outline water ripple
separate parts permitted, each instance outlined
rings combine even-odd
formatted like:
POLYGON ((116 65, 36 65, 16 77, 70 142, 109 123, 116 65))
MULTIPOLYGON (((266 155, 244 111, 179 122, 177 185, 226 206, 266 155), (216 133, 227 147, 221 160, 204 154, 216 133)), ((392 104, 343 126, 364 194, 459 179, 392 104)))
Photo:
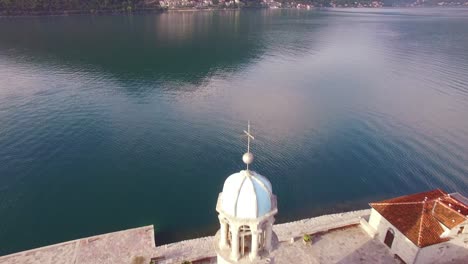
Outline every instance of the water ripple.
POLYGON ((172 237, 162 239, 162 243, 184 238, 200 230, 211 230, 216 224, 214 204, 225 178, 231 173, 245 168, 241 158, 247 147, 242 131, 247 120, 251 119, 255 138, 252 148, 255 154, 254 169, 270 178, 280 206, 279 222, 339 210, 362 208, 371 200, 435 188, 462 192, 468 190, 468 124, 466 120, 468 109, 468 22, 462 12, 452 16, 444 10, 394 9, 389 11, 362 10, 324 11, 261 10, 249 12, 198 12, 133 16, 131 23, 127 17, 112 16, 92 17, 30 18, 37 25, 33 28, 22 20, 5 20, 0 26, 0 192, 0 241, 0 254, 143 224, 157 224, 159 230, 172 237), (192 213, 198 217, 188 226, 180 211, 192 213))

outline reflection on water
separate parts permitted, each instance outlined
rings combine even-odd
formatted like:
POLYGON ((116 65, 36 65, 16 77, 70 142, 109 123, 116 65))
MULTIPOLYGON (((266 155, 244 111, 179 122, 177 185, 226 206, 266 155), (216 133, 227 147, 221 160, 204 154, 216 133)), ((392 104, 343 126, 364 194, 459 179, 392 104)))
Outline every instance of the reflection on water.
MULTIPOLYGON (((52 64, 54 68, 67 66, 84 72, 90 68, 110 74, 112 78, 126 83, 135 79, 149 82, 180 81, 194 83, 199 82, 206 76, 219 69, 231 71, 262 53, 263 44, 255 41, 262 28, 253 26, 261 17, 252 16, 247 20, 240 20, 240 12, 227 11, 225 12, 182 12, 178 14, 163 14, 156 16, 131 16, 118 18, 110 16, 98 17, 43 18, 11 21, 15 26, 8 24, 1 25, 1 30, 9 37, 1 41, 2 48, 12 57, 24 56, 33 62, 52 64), (31 20, 35 26, 31 29, 31 20)), ((129 83, 128 87, 134 87, 133 83, 129 83)))
POLYGON ((443 9, 386 9, 322 11, 270 10, 168 13, 159 15, 119 16, 90 16, 2 19, 0 26, 0 255, 16 251, 85 236, 155 223, 158 244, 183 238, 213 233, 216 228, 215 200, 224 180, 230 173, 242 169, 241 155, 246 150, 242 132, 248 119, 252 120, 256 159, 254 167, 271 180, 278 196, 280 222, 330 212, 366 207, 371 200, 435 188, 463 192, 468 191, 468 75, 468 20, 466 11, 443 9))

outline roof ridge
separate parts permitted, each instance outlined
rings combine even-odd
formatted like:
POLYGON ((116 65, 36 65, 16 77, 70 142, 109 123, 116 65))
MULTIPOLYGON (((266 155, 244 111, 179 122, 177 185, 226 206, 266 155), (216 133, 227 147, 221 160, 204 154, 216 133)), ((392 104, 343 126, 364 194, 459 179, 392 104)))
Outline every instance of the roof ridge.
POLYGON ((468 208, 468 198, 463 195, 462 194, 458 192, 453 192, 455 193, 447 194, 447 196, 456 201, 459 203, 461 203, 463 206, 468 208), (462 200, 466 199, 465 200, 465 201, 462 200), (466 204, 465 202, 466 200, 466 204))
POLYGON ((253 199, 255 200, 254 204, 255 208, 255 212, 257 219, 259 215, 259 213, 258 198, 257 198, 258 196, 257 191, 255 187, 254 180, 251 179, 254 178, 253 175, 250 175, 249 179, 251 184, 252 184, 253 191, 255 195, 253 199))
POLYGON ((423 202, 422 210, 421 212, 420 223, 418 233, 418 246, 421 246, 421 239, 423 220, 425 214, 424 212, 426 204, 427 203, 423 202))
POLYGON ((467 207, 468 209, 468 205, 464 203, 461 201, 460 201, 454 197, 449 194, 448 193, 445 197, 449 198, 455 202, 455 203, 459 204, 464 207, 467 207))
POLYGON ((398 205, 415 204, 420 204, 426 202, 424 201, 416 201, 412 202, 392 202, 378 203, 380 202, 374 203, 370 203, 370 205, 398 205))
POLYGON ((405 195, 388 199, 384 200, 381 200, 381 202, 385 202, 396 199, 405 199, 413 197, 418 197, 416 196, 421 195, 425 194, 426 196, 429 195, 440 195, 437 197, 435 197, 428 200, 434 200, 438 198, 443 196, 447 196, 447 193, 442 190, 438 188, 432 190, 421 192, 410 194, 405 195))
POLYGON ((270 194, 271 197, 272 193, 273 192, 270 192, 269 188, 259 179, 255 176, 251 177, 264 189, 270 194))
POLYGON ((245 181, 247 177, 244 175, 242 176, 244 176, 240 185, 239 186, 238 190, 237 188, 237 193, 235 202, 234 207, 234 214, 237 215, 237 206, 239 198, 240 194, 239 196, 241 190, 243 187, 245 181))

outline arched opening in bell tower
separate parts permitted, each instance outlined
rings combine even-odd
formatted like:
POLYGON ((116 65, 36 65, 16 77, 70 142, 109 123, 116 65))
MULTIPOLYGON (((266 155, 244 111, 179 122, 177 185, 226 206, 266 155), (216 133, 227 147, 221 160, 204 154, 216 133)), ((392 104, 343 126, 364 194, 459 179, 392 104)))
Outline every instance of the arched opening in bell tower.
POLYGON ((252 233, 250 227, 246 225, 244 225, 239 228, 239 244, 240 248, 239 249, 241 257, 247 255, 251 252, 252 246, 252 233))
POLYGON ((226 227, 227 239, 226 243, 229 248, 231 248, 232 242, 232 232, 231 228, 229 224, 226 224, 226 227))

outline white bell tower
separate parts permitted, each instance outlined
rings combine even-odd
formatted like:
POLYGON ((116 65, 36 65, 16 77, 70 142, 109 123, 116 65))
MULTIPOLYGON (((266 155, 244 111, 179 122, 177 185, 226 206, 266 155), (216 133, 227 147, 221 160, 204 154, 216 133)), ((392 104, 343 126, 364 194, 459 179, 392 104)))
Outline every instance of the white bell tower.
POLYGON ((277 238, 272 229, 274 221, 274 216, 277 212, 277 204, 276 197, 273 193, 271 183, 263 176, 253 171, 249 170, 249 166, 253 161, 253 155, 250 151, 250 141, 254 139, 250 131, 250 121, 246 133, 248 140, 247 152, 241 157, 248 168, 232 175, 227 178, 224 184, 223 189, 218 198, 216 209, 219 214, 220 228, 215 238, 215 246, 217 254, 217 260, 219 264, 230 263, 255 263, 267 257, 272 248, 273 240, 277 238))

